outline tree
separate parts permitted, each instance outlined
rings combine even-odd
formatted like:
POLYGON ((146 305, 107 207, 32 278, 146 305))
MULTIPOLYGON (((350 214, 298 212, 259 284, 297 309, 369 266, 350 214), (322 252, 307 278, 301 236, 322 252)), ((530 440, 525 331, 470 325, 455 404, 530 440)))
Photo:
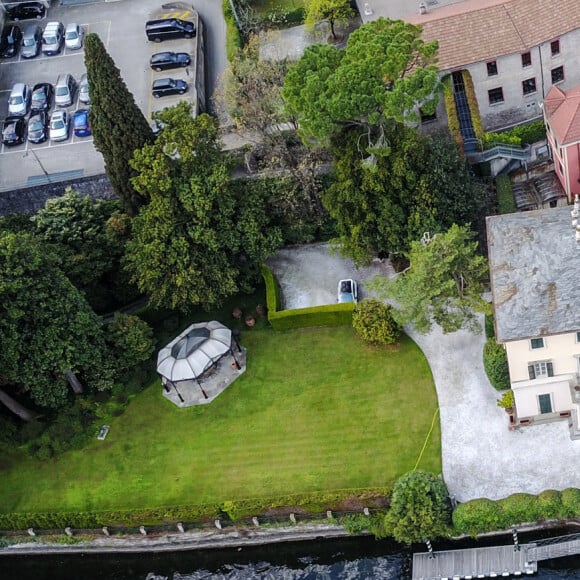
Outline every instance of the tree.
POLYGON ((155 116, 164 126, 155 143, 136 152, 132 165, 137 173, 132 186, 150 201, 133 221, 132 236, 128 244, 124 263, 141 291, 148 294, 153 305, 189 311, 197 304, 209 309, 248 284, 258 276, 257 265, 277 248, 281 240, 279 230, 269 228, 265 204, 245 212, 252 200, 237 199, 231 186, 227 164, 223 161, 216 122, 206 114, 192 119, 188 104, 182 103, 155 116))
POLYGON ((419 542, 450 534, 451 512, 447 488, 443 480, 430 473, 422 471, 412 471, 398 479, 394 487, 389 510, 385 517, 385 527, 398 542, 409 544, 419 542))
POLYGON ((113 189, 122 201, 126 212, 133 216, 140 205, 144 204, 144 199, 136 192, 131 183, 131 179, 135 174, 129 163, 135 151, 153 141, 153 133, 144 116, 136 104, 133 96, 128 90, 117 68, 97 34, 91 33, 85 36, 85 61, 91 99, 90 122, 95 146, 101 153, 105 161, 105 168, 113 189))
POLYGON ((392 345, 399 341, 401 333, 401 329, 398 323, 393 318, 391 306, 373 298, 374 299, 366 299, 360 302, 355 306, 352 323, 354 328, 357 333, 364 341, 374 345, 392 345))
POLYGON ((380 18, 362 26, 350 36, 345 50, 319 44, 307 48, 299 61, 287 73, 282 94, 288 110, 299 122, 301 134, 305 140, 327 142, 331 135, 345 126, 358 126, 360 135, 370 128, 384 126, 386 122, 393 119, 399 122, 419 122, 419 107, 425 112, 433 112, 439 99, 440 83, 436 64, 437 42, 424 43, 421 37, 421 28, 405 22, 380 18))
POLYGON ((120 371, 126 371, 149 359, 155 348, 156 343, 153 334, 152 328, 144 321, 137 316, 123 313, 116 313, 113 321, 105 326, 105 337, 115 361, 116 368, 120 371))
POLYGON ((18 234, 2 232, 0 236, 0 324, 0 384, 26 392, 38 406, 48 408, 59 408, 66 402, 68 390, 67 370, 71 370, 87 383, 90 388, 110 388, 112 383, 87 379, 93 369, 100 369, 105 353, 103 333, 100 321, 90 308, 84 297, 70 282, 58 267, 58 259, 30 234, 18 234))
POLYGON ((490 312, 490 305, 482 298, 483 284, 488 277, 488 269, 486 259, 477 253, 477 242, 472 241, 475 235, 465 226, 453 225, 447 232, 433 236, 428 242, 412 242, 409 256, 410 267, 393 279, 377 278, 371 283, 371 287, 377 291, 382 298, 393 298, 399 307, 394 313, 395 319, 402 325, 412 323, 418 332, 424 333, 430 331, 433 321, 440 325, 445 334, 464 328, 474 332, 481 332, 481 326, 476 315, 477 312, 490 312))
POLYGON ((341 251, 353 259, 357 265, 365 265, 379 253, 402 255, 408 251, 411 241, 419 239, 425 231, 437 231, 451 227, 454 223, 463 224, 471 222, 479 214, 485 198, 485 188, 476 182, 469 173, 466 163, 452 142, 423 137, 414 129, 393 123, 382 130, 377 129, 368 136, 359 136, 356 130, 345 131, 332 138, 332 151, 335 158, 335 179, 323 195, 323 203, 337 223, 341 251), (372 146, 381 132, 385 145, 379 149, 372 146))
POLYGON ((352 10, 350 0, 306 0, 306 13, 305 22, 307 26, 312 28, 317 22, 328 21, 333 39, 337 38, 335 31, 335 23, 340 22, 348 22, 348 19, 354 17, 354 11, 352 10))

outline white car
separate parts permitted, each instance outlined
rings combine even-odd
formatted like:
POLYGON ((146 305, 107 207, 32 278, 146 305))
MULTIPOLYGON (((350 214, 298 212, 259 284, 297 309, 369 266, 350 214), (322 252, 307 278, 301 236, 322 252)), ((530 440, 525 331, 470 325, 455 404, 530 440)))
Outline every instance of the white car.
POLYGON ((23 116, 27 115, 30 109, 31 99, 31 91, 29 86, 22 83, 16 83, 13 87, 10 94, 8 102, 8 116, 23 116))
POLYGON ((90 100, 89 87, 88 78, 85 72, 81 77, 79 85, 78 97, 80 102, 84 104, 90 104, 90 100))
POLYGON ((50 128, 49 132, 51 141, 63 141, 69 138, 70 128, 70 120, 66 110, 57 110, 52 115, 50 121, 50 128))
POLYGON ((71 50, 81 49, 84 35, 84 31, 77 23, 71 23, 67 24, 65 32, 65 45, 67 49, 73 49, 71 50))
POLYGON ((339 303, 358 302, 358 292, 357 283, 352 279, 345 279, 339 281, 338 286, 338 290, 337 294, 339 303))

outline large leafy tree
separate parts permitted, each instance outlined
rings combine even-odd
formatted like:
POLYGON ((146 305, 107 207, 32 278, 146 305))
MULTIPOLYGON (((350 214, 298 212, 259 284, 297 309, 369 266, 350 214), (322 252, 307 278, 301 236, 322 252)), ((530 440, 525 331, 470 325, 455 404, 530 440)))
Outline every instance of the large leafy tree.
POLYGON ((26 392, 39 407, 57 408, 65 404, 69 383, 66 375, 76 374, 91 387, 102 389, 112 385, 101 379, 94 379, 105 357, 105 345, 101 323, 82 295, 70 282, 58 267, 58 259, 32 235, 0 232, 0 344, 0 383, 5 384, 13 390, 26 392))
POLYGON ((488 278, 488 269, 486 259, 477 253, 477 242, 473 242, 474 235, 467 226, 453 225, 447 232, 433 236, 428 240, 412 242, 408 257, 410 264, 409 268, 392 279, 377 278, 370 284, 384 298, 393 298, 399 307, 394 313, 395 319, 401 324, 411 324, 420 332, 428 332, 435 321, 446 334, 464 328, 476 332, 482 330, 477 316, 477 312, 490 312, 490 306, 482 297, 484 281, 488 278))
POLYGON ((426 43, 422 40, 420 27, 404 22, 380 18, 362 26, 350 36, 345 50, 326 45, 314 45, 306 49, 303 56, 289 71, 285 79, 283 95, 288 111, 298 119, 304 140, 325 141, 341 127, 352 125, 368 127, 383 126, 386 121, 393 119, 400 122, 419 121, 419 106, 426 112, 432 112, 438 101, 439 81, 436 63, 437 42, 426 43))
POLYGON ((426 540, 448 535, 451 529, 451 512, 448 491, 444 481, 430 473, 422 471, 415 471, 406 474, 398 479, 394 487, 389 511, 385 517, 385 528, 399 542, 408 544, 422 542, 426 540))
POLYGON ((305 21, 307 26, 313 27, 316 23, 325 21, 329 23, 332 36, 336 39, 335 24, 338 22, 347 22, 349 18, 354 17, 354 11, 352 10, 350 0, 307 0, 305 4, 306 12, 306 16, 305 21))
POLYGON ((366 264, 378 253, 401 255, 408 251, 410 242, 421 238, 423 232, 447 229, 454 223, 464 224, 473 221, 479 213, 485 198, 485 188, 475 181, 469 173, 466 163, 453 143, 424 137, 411 128, 394 123, 369 135, 360 136, 356 130, 345 131, 334 138, 332 150, 335 158, 335 180, 323 195, 323 203, 337 223, 341 250, 358 264, 366 264), (379 148, 371 146, 380 132, 384 145, 379 148))
POLYGON ((127 88, 119 70, 97 34, 91 33, 85 37, 85 64, 88 76, 91 101, 90 120, 95 146, 101 153, 105 161, 105 168, 114 191, 123 202, 125 210, 132 215, 136 213, 138 207, 144 203, 144 199, 136 192, 131 183, 131 178, 135 175, 129 163, 135 151, 153 141, 153 133, 143 114, 136 104, 133 96, 127 88))
POLYGON ((255 199, 237 199, 230 183, 228 168, 222 157, 217 125, 207 114, 192 119, 188 104, 181 104, 156 115, 163 128, 155 143, 136 152, 132 165, 137 173, 132 186, 150 201, 133 221, 132 237, 127 246, 126 266, 141 291, 148 294, 152 304, 188 311, 197 304, 209 308, 248 285, 257 271, 257 264, 276 249, 280 241, 280 232, 268 228, 268 218, 264 204, 255 203, 255 199))

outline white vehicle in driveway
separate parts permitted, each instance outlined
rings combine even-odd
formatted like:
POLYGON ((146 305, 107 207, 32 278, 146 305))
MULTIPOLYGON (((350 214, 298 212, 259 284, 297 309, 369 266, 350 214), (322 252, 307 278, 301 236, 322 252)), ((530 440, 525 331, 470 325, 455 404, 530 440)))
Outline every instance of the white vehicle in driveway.
POLYGON ((82 47, 84 32, 82 28, 78 24, 74 23, 70 23, 66 25, 65 36, 65 44, 66 48, 74 50, 79 49, 82 47))
POLYGON ((358 292, 357 283, 352 279, 344 279, 339 281, 338 286, 338 290, 337 294, 339 303, 358 302, 358 292))
POLYGON ((52 115, 50 121, 50 141, 63 141, 69 139, 70 125, 70 120, 67 111, 63 110, 57 110, 52 115))

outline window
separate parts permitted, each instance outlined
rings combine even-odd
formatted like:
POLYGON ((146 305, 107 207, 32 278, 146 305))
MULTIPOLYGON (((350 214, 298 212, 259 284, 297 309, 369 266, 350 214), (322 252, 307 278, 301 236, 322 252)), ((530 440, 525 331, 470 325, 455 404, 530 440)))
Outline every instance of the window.
POLYGON ((490 105, 503 102, 504 101, 503 90, 500 86, 499 88, 492 89, 488 91, 489 101, 490 105))
POLYGON ((544 348, 544 339, 542 338, 535 338, 530 340, 532 349, 537 349, 544 348))
POLYGON ((522 67, 526 67, 531 66, 532 63, 531 52, 526 52, 521 55, 522 67))
POLYGON ((580 331, 576 333, 576 342, 580 342, 580 331))
POLYGON ((486 63, 488 76, 494 76, 498 74, 497 61, 491 61, 486 63))
POLYGON ((539 409, 541 414, 552 413, 551 394, 542 394, 538 396, 538 403, 539 409))
POLYGON ((551 70, 551 76, 552 84, 555 84, 560 82, 564 80, 564 69, 562 65, 558 67, 551 70))
POLYGON ((530 363, 528 366, 529 377, 531 381, 537 378, 548 377, 554 377, 553 367, 553 363, 546 361, 542 361, 540 362, 530 363))
POLYGON ((526 95, 531 94, 536 92, 536 78, 532 78, 522 81, 522 90, 524 95, 526 95))
POLYGON ((555 40, 550 43, 551 53, 552 56, 556 56, 560 54, 560 42, 559 40, 555 40))

